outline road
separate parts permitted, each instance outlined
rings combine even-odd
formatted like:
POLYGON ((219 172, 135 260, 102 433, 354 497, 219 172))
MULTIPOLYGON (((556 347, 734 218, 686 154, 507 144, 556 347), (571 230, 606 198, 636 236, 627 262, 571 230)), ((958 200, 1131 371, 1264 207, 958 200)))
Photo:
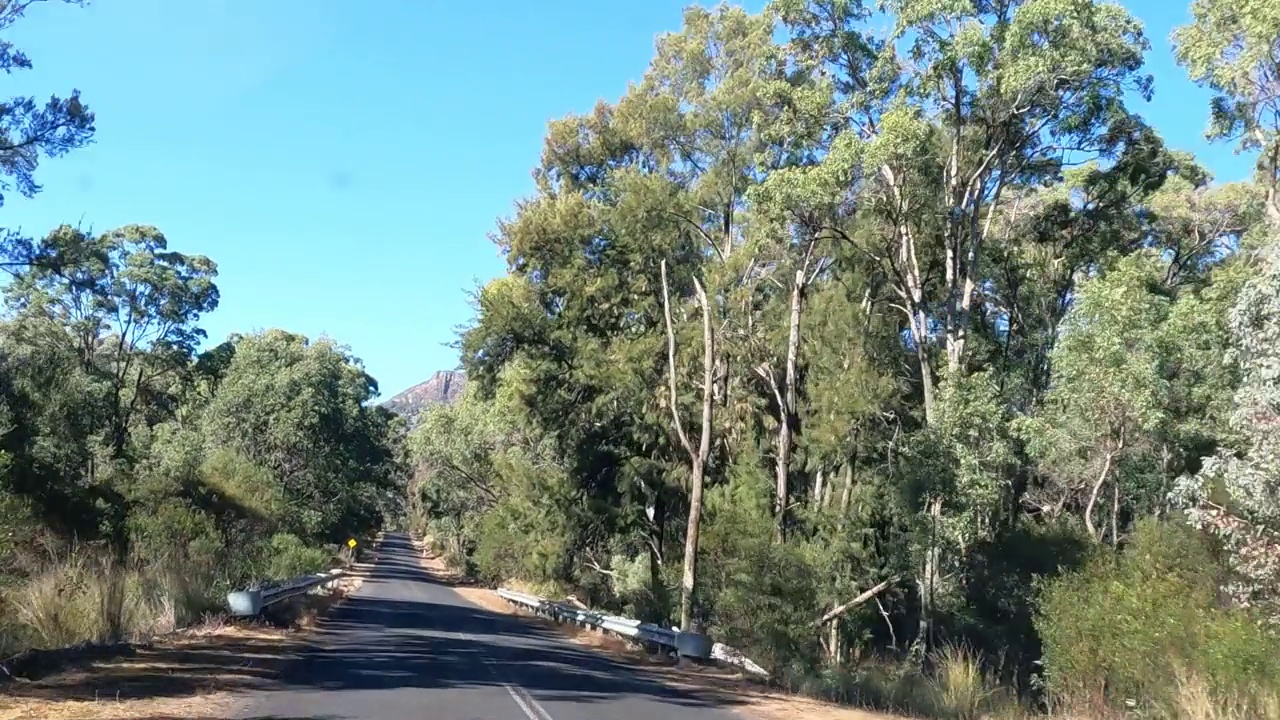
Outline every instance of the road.
POLYGON ((406 535, 389 534, 369 578, 321 624, 308 648, 286 669, 279 687, 254 693, 246 699, 241 717, 288 720, 728 720, 737 715, 713 701, 661 684, 624 665, 574 645, 558 633, 510 616, 493 613, 471 604, 447 586, 434 581, 422 567, 406 535))

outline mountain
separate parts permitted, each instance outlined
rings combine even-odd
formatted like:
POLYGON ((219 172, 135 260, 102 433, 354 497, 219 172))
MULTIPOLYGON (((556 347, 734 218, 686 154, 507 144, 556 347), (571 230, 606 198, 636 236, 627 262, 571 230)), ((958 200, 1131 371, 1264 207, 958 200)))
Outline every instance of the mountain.
POLYGON ((453 404, 461 397, 466 385, 466 375, 461 371, 438 371, 426 381, 416 385, 388 399, 382 406, 405 417, 411 426, 415 424, 420 413, 429 406, 443 404, 453 404))

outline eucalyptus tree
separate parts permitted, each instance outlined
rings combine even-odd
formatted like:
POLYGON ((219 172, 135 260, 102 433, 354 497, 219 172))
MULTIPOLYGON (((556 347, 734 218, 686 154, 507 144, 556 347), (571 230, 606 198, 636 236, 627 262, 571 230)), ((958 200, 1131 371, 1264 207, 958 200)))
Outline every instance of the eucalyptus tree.
POLYGON ((1274 239, 1260 250, 1252 265, 1253 273, 1240 292, 1228 320, 1234 339, 1234 356, 1241 375, 1231 408, 1230 423, 1235 439, 1206 460, 1199 473, 1180 478, 1173 495, 1195 526, 1211 531, 1223 539, 1233 574, 1224 590, 1241 606, 1260 608, 1272 622, 1280 622, 1280 530, 1280 387, 1280 241, 1274 239))
POLYGON ((203 413, 202 427, 209 450, 228 449, 269 471, 283 489, 284 500, 292 510, 289 529, 309 540, 337 541, 377 526, 403 490, 398 483, 401 471, 392 441, 395 420, 387 409, 367 405, 377 392, 376 383, 347 349, 327 339, 314 340, 278 329, 228 340, 235 350, 214 395, 203 413))
POLYGON ((870 30, 875 14, 861 2, 784 0, 776 3, 792 32, 801 58, 830 78, 836 95, 829 160, 866 184, 861 206, 884 217, 883 229, 868 251, 889 276, 918 358, 926 417, 932 413, 935 379, 933 349, 941 342, 947 373, 967 371, 969 340, 980 294, 988 279, 984 254, 997 218, 1012 211, 1020 189, 1057 178, 1067 163, 1112 156, 1122 150, 1136 122, 1123 103, 1131 89, 1149 96, 1151 81, 1140 73, 1147 44, 1138 22, 1117 5, 1078 0, 1042 0, 948 3, 931 0, 896 0, 883 5, 893 29, 882 37, 870 30))
POLYGON ((76 259, 55 269, 38 263, 17 274, 5 291, 6 301, 19 322, 47 322, 66 329, 66 338, 88 373, 101 379, 108 389, 109 426, 108 442, 115 459, 124 457, 131 431, 140 413, 168 391, 168 383, 188 365, 205 333, 198 325, 200 316, 217 308, 216 265, 210 259, 169 250, 165 235, 153 226, 131 225, 95 235, 65 225, 48 234, 35 248, 38 256, 76 259))
POLYGON ((1257 153, 1257 180, 1266 192, 1268 214, 1274 223, 1280 223, 1280 51, 1280 7, 1267 0, 1195 0, 1191 5, 1192 22, 1174 32, 1175 55, 1194 81, 1214 91, 1208 135, 1212 139, 1228 139, 1237 141, 1241 149, 1257 153))
MULTIPOLYGON (((41 106, 33 96, 14 96, 0 102, 0 193, 16 189, 22 196, 31 197, 41 189, 34 176, 41 157, 56 157, 89 144, 95 131, 95 116, 81 100, 79 90, 73 90, 67 97, 52 96, 41 106)), ((34 68, 33 60, 7 40, 0 40, 0 70, 6 74, 34 68)), ((0 5, 0 33, 7 37, 13 27, 38 0, 11 0, 0 5)), ((69 4, 83 5, 85 0, 63 0, 69 4)), ((0 206, 5 198, 0 194, 0 206)), ((11 235, 10 241, 20 239, 11 235)))

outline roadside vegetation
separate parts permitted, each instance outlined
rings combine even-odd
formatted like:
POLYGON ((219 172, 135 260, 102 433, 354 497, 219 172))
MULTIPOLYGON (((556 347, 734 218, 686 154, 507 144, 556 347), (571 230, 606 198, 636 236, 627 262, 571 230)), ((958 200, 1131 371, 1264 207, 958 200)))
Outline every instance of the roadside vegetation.
MULTIPOLYGON (((327 339, 313 340, 278 329, 230 338, 220 344, 207 343, 200 319, 218 306, 217 265, 207 257, 174 251, 160 228, 137 224, 100 232, 64 225, 36 238, 8 228, 0 239, 4 312, 0 324, 0 659, 25 649, 119 640, 175 629, 221 608, 227 591, 258 580, 290 577, 338 564, 347 537, 369 537, 402 503, 404 492, 398 446, 403 424, 390 413, 370 405, 378 386, 347 349, 327 339)), ((40 105, 32 98, 11 98, 0 115, 0 190, 29 196, 40 190, 34 176, 40 161, 85 146, 93 136, 95 116, 77 94, 40 105)), ((0 32, 7 32, 31 2, 0 3, 0 32)), ((0 60, 6 70, 22 70, 29 60, 5 43, 0 60)))
POLYGON ((859 3, 840 0, 775 0, 759 15, 729 5, 686 11, 681 31, 660 38, 650 67, 621 99, 550 124, 534 191, 495 232, 509 272, 476 291, 477 319, 459 340, 470 387, 459 405, 428 410, 411 436, 410 518, 455 565, 492 584, 513 581, 649 620, 705 629, 771 669, 782 684, 819 697, 948 719, 1047 713, 1063 717, 1280 718, 1280 218, 1280 5, 1262 0, 1197 0, 1173 41, 1178 64, 1217 97, 1205 113, 1213 135, 1258 159, 1253 180, 1225 184, 1143 121, 1143 104, 1181 102, 1152 88, 1143 60, 1167 49, 1119 5, 1090 0, 859 3))

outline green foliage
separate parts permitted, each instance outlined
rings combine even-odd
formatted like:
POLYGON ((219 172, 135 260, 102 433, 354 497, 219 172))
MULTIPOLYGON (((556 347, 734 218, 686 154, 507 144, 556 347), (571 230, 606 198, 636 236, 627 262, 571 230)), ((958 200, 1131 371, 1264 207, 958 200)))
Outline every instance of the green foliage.
POLYGON ((718 639, 747 653, 756 661, 797 674, 797 669, 815 665, 819 657, 818 637, 810 629, 818 613, 814 563, 801 546, 774 543, 768 483, 763 474, 754 474, 744 468, 738 477, 708 493, 702 543, 704 554, 702 592, 713 600, 707 624, 718 639))
MULTIPOLYGON (((1253 613, 1273 611, 1277 570, 1277 258, 1267 214, 1279 219, 1276 108, 1278 13, 1263 0, 1194 0, 1191 23, 1175 33, 1178 61, 1214 92, 1212 131, 1260 152, 1257 181, 1219 186, 1188 154, 1169 149, 1125 101, 1151 95, 1141 24, 1119 4, 1098 1, 775 0, 761 14, 730 6, 686 9, 681 30, 660 37, 650 66, 619 100, 550 124, 533 191, 494 234, 510 272, 476 291, 477 318, 459 342, 471 389, 459 404, 428 410, 414 431, 373 403, 378 386, 345 346, 277 330, 236 337, 201 353, 201 318, 219 302, 212 260, 171 251, 159 229, 135 224, 98 234, 63 225, 37 241, 6 232, 0 251, 11 274, 0 338, 0 606, 0 647, 133 635, 190 622, 230 587, 317 571, 334 561, 325 544, 367 534, 402 513, 455 563, 489 583, 524 582, 669 624, 683 595, 697 621, 798 689, 948 719, 1021 712, 1005 681, 1033 695, 1040 657, 1053 702, 1104 712, 1133 697, 1148 715, 1200 717, 1230 706, 1261 716, 1279 671, 1275 641, 1253 613), (706 430, 706 457, 683 446, 706 430)), ((74 96, 43 108, 18 97, 0 115, 0 190, 34 193, 36 160, 86 143, 94 118, 74 96)), ((30 67, 22 53, 0 42, 0 70, 30 67)), ((28 3, 0 3, 0 30, 7 30, 28 3)))
POLYGON ((274 578, 292 578, 328 569, 332 559, 325 550, 309 546, 299 537, 284 532, 272 536, 268 543, 269 563, 265 577, 274 578))
MULTIPOLYGON (((414 473, 409 499, 418 526, 489 582, 527 581, 668 623, 674 618, 690 528, 700 527, 692 613, 713 632, 797 686, 950 718, 1020 710, 994 682, 1012 682, 1032 696, 1044 640, 1059 642, 1092 606, 1064 593, 1147 540, 1145 519, 1177 512, 1169 491, 1209 455, 1253 447, 1229 400, 1250 374, 1223 359, 1270 336, 1237 332, 1233 305, 1267 306, 1248 253, 1266 242, 1267 181, 1219 185, 1188 154, 1171 149, 1125 103, 1153 90, 1141 64, 1149 45, 1137 20, 1119 5, 1091 0, 1017 0, 1010 2, 775 0, 759 15, 732 6, 687 10, 681 30, 661 37, 649 67, 619 100, 550 124, 534 192, 495 233, 510 272, 478 291, 476 321, 461 337, 462 360, 476 391, 457 406, 433 410, 410 441, 414 473), (704 391, 713 398, 703 515, 692 513, 691 462, 679 434, 698 435, 704 391), (714 347, 710 387, 703 387, 700 347, 708 330, 714 347), (709 322, 704 326, 698 287, 706 291, 709 322)), ((1202 0, 1179 43, 1209 47, 1212 62, 1232 62, 1222 23, 1253 24, 1251 53, 1278 29, 1267 13, 1252 7, 1242 18, 1202 0)), ((1119 599, 1167 624, 1193 617, 1177 603, 1119 599)), ((1186 678, 1214 683, 1235 672, 1189 658, 1186 678)), ((1213 611, 1214 642, 1230 645, 1236 614, 1213 611)), ((1115 640, 1133 647, 1154 642, 1136 630, 1115 640)), ((1083 665, 1058 672, 1055 682, 1087 677, 1083 665)), ((1254 51, 1250 79, 1267 58, 1254 51)))
POLYGON ((1258 152, 1258 177, 1268 197, 1268 207, 1274 221, 1280 222, 1280 108, 1280 61, 1275 52, 1280 39, 1280 9, 1266 0, 1195 0, 1191 5, 1192 22, 1177 29, 1173 36, 1178 62, 1184 66, 1193 80, 1213 90, 1215 94, 1211 101, 1210 138, 1238 139, 1241 148, 1258 152))
POLYGON ((1240 373, 1240 383, 1232 400, 1229 421, 1233 443, 1205 460, 1198 475, 1180 477, 1172 494, 1194 526, 1211 532, 1223 539, 1233 575, 1223 588, 1238 602, 1261 609, 1273 623, 1280 623, 1280 475, 1280 441, 1275 430, 1280 419, 1280 234, 1251 259, 1252 276, 1243 284, 1227 319, 1234 341, 1234 369, 1240 373))
POLYGON ((52 645, 149 633, 185 625, 220 607, 226 591, 255 580, 290 577, 327 566, 331 555, 315 546, 334 535, 366 532, 397 506, 401 492, 397 424, 386 412, 366 406, 377 390, 355 360, 324 343, 317 350, 300 338, 279 333, 234 342, 199 359, 192 357, 203 335, 198 318, 216 305, 215 266, 209 259, 167 251, 165 237, 155 228, 134 225, 96 236, 63 226, 30 247, 42 260, 22 265, 5 289, 9 314, 0 331, 0 525, 8 541, 0 551, 0 596, 14 621, 3 627, 5 648, 26 644, 52 645), (301 529, 302 537, 281 533, 301 529))
MULTIPOLYGON (((3 288, 6 314, 0 322, 0 657, 28 646, 52 647, 87 640, 108 640, 173 630, 221 607, 227 590, 261 579, 282 579, 324 568, 333 558, 318 545, 333 536, 365 535, 400 509, 403 492, 400 421, 371 404, 378 386, 343 348, 278 331, 233 340, 195 356, 206 336, 199 320, 218 306, 217 266, 207 257, 174 252, 159 228, 133 224, 98 234, 64 224, 38 240, 7 229, 0 236, 0 267, 12 276, 3 288)), ((40 106, 29 96, 0 101, 0 191, 32 195, 40 189, 33 176, 41 160, 86 145, 94 132, 94 117, 75 92, 40 106)), ((9 41, 0 41, 0 71, 30 70, 32 61, 9 41)), ((0 2, 0 32, 8 33, 32 1, 0 2)))
POLYGON ((366 405, 378 390, 375 382, 345 349, 327 340, 312 342, 301 336, 274 329, 257 335, 233 338, 234 353, 203 416, 202 427, 209 445, 228 449, 270 473, 273 481, 257 492, 273 493, 279 487, 280 499, 289 510, 284 519, 289 530, 307 538, 335 542, 376 527, 401 491, 399 462, 391 446, 395 424, 387 411, 366 405))
POLYGON ((1170 302, 1159 286, 1162 263, 1151 254, 1140 252, 1123 258, 1102 275, 1085 282, 1063 324, 1062 335, 1051 353, 1055 381, 1040 411, 1017 425, 1031 455, 1040 461, 1047 482, 1041 506, 1082 508, 1086 526, 1099 541, 1108 533, 1104 523, 1096 520, 1100 492, 1107 487, 1112 488, 1111 519, 1118 532, 1119 510, 1135 501, 1131 496, 1119 497, 1126 462, 1140 462, 1149 443, 1167 427, 1171 403, 1167 350, 1162 328, 1170 314, 1170 302))
POLYGON ((474 562, 481 577, 493 584, 516 577, 536 583, 563 583, 571 578, 574 542, 577 534, 573 488, 563 474, 522 464, 513 464, 503 469, 502 474, 508 482, 501 499, 483 517, 478 528, 474 562))
MULTIPOLYGON (((65 99, 54 95, 42 106, 31 96, 13 96, 0 103, 0 167, 0 191, 6 192, 16 188, 23 196, 30 197, 41 189, 33 177, 41 156, 56 157, 89 143, 93 137, 95 116, 81 100, 78 91, 74 91, 65 99)), ((5 74, 32 69, 34 61, 7 40, 0 51, 0 68, 5 74)), ((0 32, 7 33, 22 16, 33 0, 17 0, 0 5, 0 32)), ((84 0, 64 0, 71 4, 82 4, 84 0)), ((5 245, 14 239, 6 232, 5 245)))
POLYGON ((1065 707, 1099 707, 1133 698, 1145 704, 1169 705, 1175 701, 1172 679, 1184 672, 1206 679, 1214 693, 1232 693, 1272 687, 1280 674, 1276 643, 1245 611, 1218 608, 1216 603, 1221 567, 1207 539, 1179 524, 1148 520, 1141 522, 1119 558, 1101 552, 1081 571, 1051 583, 1044 596, 1037 624, 1044 641, 1046 677, 1055 703, 1065 707))

